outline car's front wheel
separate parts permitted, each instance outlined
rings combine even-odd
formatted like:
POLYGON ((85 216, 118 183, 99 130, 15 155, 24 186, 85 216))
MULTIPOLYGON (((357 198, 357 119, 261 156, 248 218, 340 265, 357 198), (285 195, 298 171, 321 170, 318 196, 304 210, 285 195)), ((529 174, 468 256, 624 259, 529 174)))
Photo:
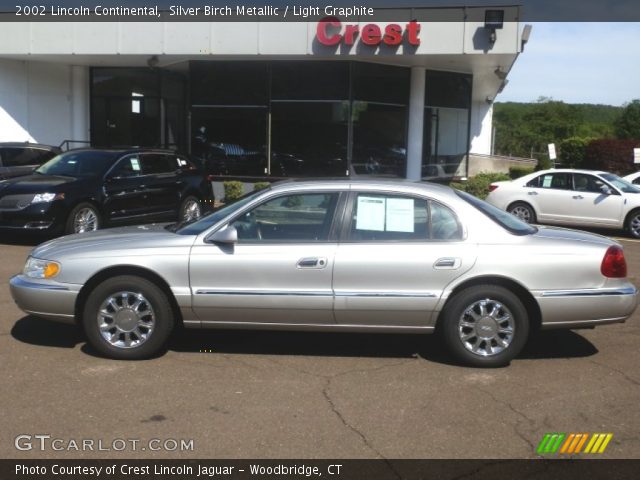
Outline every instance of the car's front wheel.
POLYGON ((65 228, 65 233, 69 234, 89 232, 98 230, 101 226, 101 218, 98 210, 96 206, 87 202, 83 202, 74 207, 69 214, 65 228))
POLYGON ((191 222, 197 220, 201 217, 202 213, 202 209, 199 201, 197 197, 191 196, 187 196, 181 203, 179 211, 179 221, 184 223, 191 222))
POLYGON ((640 239, 640 209, 632 212, 628 215, 626 227, 629 233, 633 238, 640 239))
POLYGON ((152 357, 163 350, 175 324, 174 314, 166 295, 156 284, 142 277, 125 275, 111 278, 101 283, 89 294, 83 310, 82 323, 89 342, 98 352, 110 358, 132 360, 152 357))
POLYGON ((516 202, 508 207, 507 211, 513 215, 526 222, 531 224, 536 222, 536 216, 533 208, 529 205, 523 202, 516 202))
POLYGON ((529 330, 529 318, 526 308, 515 294, 504 287, 493 285, 480 285, 467 288, 455 294, 446 305, 441 315, 441 330, 446 344, 456 359, 466 365, 478 367, 499 367, 507 365, 521 351, 527 339, 529 330))

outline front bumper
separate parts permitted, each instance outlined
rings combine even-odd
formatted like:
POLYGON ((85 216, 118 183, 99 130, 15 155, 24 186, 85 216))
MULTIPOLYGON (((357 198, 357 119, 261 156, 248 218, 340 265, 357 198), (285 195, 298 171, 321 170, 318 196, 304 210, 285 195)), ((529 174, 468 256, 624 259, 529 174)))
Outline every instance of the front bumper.
POLYGON ((61 229, 66 217, 66 210, 61 200, 55 202, 30 205, 22 209, 0 209, 0 231, 11 232, 19 231, 32 232, 48 232, 57 231, 61 229))
POLYGON ((543 329, 562 328, 587 328, 602 324, 624 322, 635 310, 638 304, 638 289, 631 284, 617 288, 595 289, 588 289, 545 291, 534 294, 541 309, 543 329))
POLYGON ((18 307, 26 313, 56 321, 73 324, 75 320, 75 304, 81 285, 65 284, 49 281, 40 281, 28 278, 23 275, 15 275, 9 282, 11 294, 18 307))

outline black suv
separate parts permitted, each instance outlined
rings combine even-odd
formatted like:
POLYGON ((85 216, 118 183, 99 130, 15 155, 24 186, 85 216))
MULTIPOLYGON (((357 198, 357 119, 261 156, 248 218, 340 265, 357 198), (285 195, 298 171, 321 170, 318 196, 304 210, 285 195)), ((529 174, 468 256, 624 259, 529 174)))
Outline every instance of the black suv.
POLYGON ((117 150, 79 149, 63 153, 36 169, 31 175, 0 181, 0 231, 36 231, 56 233, 78 233, 126 223, 144 223, 163 220, 191 221, 200 217, 204 206, 211 198, 211 189, 208 181, 189 159, 172 151, 151 149, 117 150))
POLYGON ((0 180, 13 177, 30 174, 36 168, 61 153, 61 149, 57 147, 32 143, 0 143, 0 180))

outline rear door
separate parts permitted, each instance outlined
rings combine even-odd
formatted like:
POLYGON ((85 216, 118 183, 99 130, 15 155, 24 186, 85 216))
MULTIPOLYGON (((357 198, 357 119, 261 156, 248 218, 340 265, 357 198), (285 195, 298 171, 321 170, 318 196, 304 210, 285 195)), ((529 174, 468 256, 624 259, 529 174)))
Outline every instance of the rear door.
POLYGON ((227 322, 249 324, 255 323, 279 325, 290 324, 334 324, 332 278, 337 242, 333 225, 334 216, 340 196, 336 191, 308 191, 301 193, 285 193, 272 197, 234 218, 231 223, 238 231, 238 242, 231 247, 205 243, 193 246, 190 263, 190 277, 194 311, 203 322, 227 322))
POLYGON ((469 269, 476 261, 476 246, 464 240, 464 230, 455 213, 445 205, 424 197, 361 191, 352 193, 347 211, 344 239, 337 248, 334 269, 335 316, 338 324, 404 327, 419 327, 430 326, 430 319, 446 285, 469 269))

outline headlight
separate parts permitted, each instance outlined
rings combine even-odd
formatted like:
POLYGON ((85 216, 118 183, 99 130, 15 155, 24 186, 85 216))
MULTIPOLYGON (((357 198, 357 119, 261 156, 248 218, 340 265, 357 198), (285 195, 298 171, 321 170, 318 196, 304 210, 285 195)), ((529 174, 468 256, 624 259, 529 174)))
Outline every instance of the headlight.
POLYGON ((52 261, 29 257, 23 270, 23 274, 29 277, 33 278, 46 279, 55 277, 60 270, 60 264, 56 262, 52 261))
POLYGON ((64 199, 64 193, 41 193, 35 195, 32 200, 30 204, 41 203, 46 203, 51 202, 55 200, 64 199))

